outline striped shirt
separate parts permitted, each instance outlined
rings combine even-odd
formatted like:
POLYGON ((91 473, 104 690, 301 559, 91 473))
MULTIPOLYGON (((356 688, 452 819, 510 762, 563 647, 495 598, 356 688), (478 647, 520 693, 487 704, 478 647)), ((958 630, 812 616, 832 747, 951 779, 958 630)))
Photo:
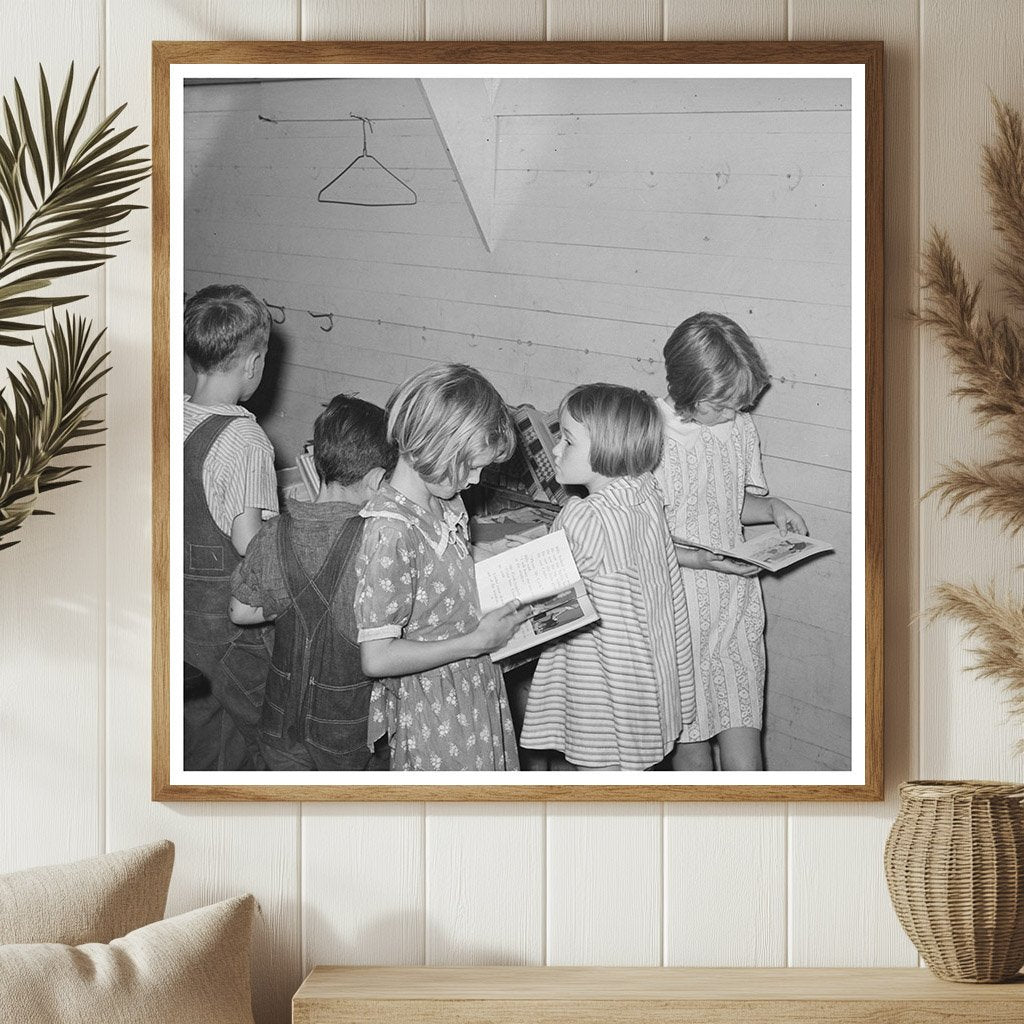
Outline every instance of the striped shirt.
POLYGON ((562 750, 570 762, 583 767, 642 770, 661 761, 695 713, 694 679, 685 596, 665 518, 663 499, 652 475, 618 478, 584 500, 569 499, 552 528, 563 528, 591 598, 601 618, 600 622, 554 643, 542 653, 529 693, 521 742, 524 747, 562 750))
POLYGON ((203 487, 210 512, 217 526, 230 537, 233 520, 247 508, 261 508, 264 520, 278 513, 278 502, 273 446, 251 412, 238 405, 195 406, 186 395, 184 403, 183 431, 185 440, 196 427, 211 415, 228 415, 239 417, 227 425, 213 444, 203 465, 203 487))

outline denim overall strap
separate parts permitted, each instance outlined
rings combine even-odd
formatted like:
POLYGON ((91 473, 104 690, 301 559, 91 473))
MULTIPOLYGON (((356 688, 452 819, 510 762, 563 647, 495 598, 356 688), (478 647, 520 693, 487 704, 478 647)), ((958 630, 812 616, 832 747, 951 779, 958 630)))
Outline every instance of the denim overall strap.
POLYGON ((268 649, 262 627, 238 627, 228 618, 232 572, 241 560, 229 536, 213 520, 203 486, 203 465, 215 441, 236 416, 211 414, 192 431, 184 445, 183 482, 184 515, 183 524, 183 631, 185 663, 202 673, 210 681, 214 712, 205 722, 190 714, 186 703, 186 732, 203 752, 199 759, 204 766, 211 758, 218 770, 242 770, 262 767, 256 732, 267 674, 268 649))
POLYGON ((184 592, 184 628, 186 639, 201 644, 222 642, 238 629, 232 628, 227 614, 230 597, 230 583, 232 571, 241 560, 228 535, 214 522, 203 486, 202 471, 205 460, 214 443, 231 421, 237 417, 226 415, 211 415, 192 431, 184 444, 183 480, 184 516, 183 520, 184 592))
POLYGON ((287 730, 291 732, 293 741, 301 737, 300 720, 316 645, 322 645, 325 632, 323 628, 348 550, 346 535, 352 529, 349 523, 339 534, 316 573, 310 577, 299 560, 290 535, 296 524, 290 515, 284 514, 279 518, 277 533, 277 553, 290 604, 275 620, 274 647, 260 724, 260 732, 275 739, 281 739, 287 730))
POLYGON ((354 516, 345 526, 316 574, 312 577, 303 570, 288 537, 279 536, 279 551, 293 606, 279 620, 274 655, 274 666, 268 678, 268 700, 265 704, 261 732, 274 712, 268 711, 271 679, 284 684, 286 673, 290 673, 286 700, 272 702, 282 704, 280 719, 282 742, 298 760, 296 749, 300 744, 311 767, 326 770, 387 769, 387 760, 371 750, 366 742, 371 684, 363 675, 351 606, 355 589, 355 555, 361 542, 364 520, 354 516), (282 618, 288 620, 281 631, 282 618))

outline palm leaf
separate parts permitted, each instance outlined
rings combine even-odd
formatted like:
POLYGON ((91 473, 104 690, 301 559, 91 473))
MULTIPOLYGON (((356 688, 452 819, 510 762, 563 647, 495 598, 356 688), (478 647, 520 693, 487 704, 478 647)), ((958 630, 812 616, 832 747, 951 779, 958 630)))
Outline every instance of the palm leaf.
POLYGON ((101 118, 95 129, 84 129, 99 70, 94 72, 77 107, 73 101, 74 68, 72 64, 55 110, 44 71, 39 69, 39 117, 34 121, 20 83, 15 80, 13 105, 4 99, 0 132, 0 323, 0 347, 26 343, 18 336, 39 327, 23 318, 49 311, 83 296, 53 296, 40 294, 52 281, 99 267, 113 254, 102 251, 109 245, 123 244, 122 232, 112 228, 140 206, 125 202, 149 175, 149 162, 137 156, 145 147, 125 144, 136 128, 115 128, 124 106, 101 118))
POLYGON ((37 352, 35 369, 21 363, 8 372, 9 398, 0 391, 0 551, 16 542, 10 537, 31 514, 47 514, 36 504, 41 494, 78 482, 70 477, 87 468, 83 463, 63 464, 60 459, 99 447, 103 442, 91 439, 102 431, 97 420, 88 418, 89 411, 103 395, 93 390, 110 368, 104 364, 108 353, 97 351, 104 332, 93 333, 92 324, 79 317, 66 314, 62 322, 54 318, 45 333, 48 356, 45 366, 37 352))

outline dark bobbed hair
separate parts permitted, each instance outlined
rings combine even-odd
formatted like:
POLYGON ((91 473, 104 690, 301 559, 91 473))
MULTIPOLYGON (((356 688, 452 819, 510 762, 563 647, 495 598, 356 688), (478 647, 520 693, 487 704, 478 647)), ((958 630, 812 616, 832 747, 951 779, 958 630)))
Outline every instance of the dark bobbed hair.
POLYGON ((485 457, 490 462, 506 461, 515 450, 516 436, 512 416, 498 392, 477 370, 464 364, 441 364, 425 368, 397 387, 388 400, 388 437, 423 480, 433 484, 452 483, 460 490, 468 479, 471 463, 485 457))
POLYGON ((730 318, 718 313, 700 312, 683 321, 672 333, 663 349, 669 395, 677 412, 683 415, 691 415, 700 401, 725 405, 733 404, 737 409, 749 408, 769 383, 769 375, 763 359, 747 333, 730 318))
POLYGON ((270 313, 266 306, 247 289, 238 285, 211 285, 198 291, 187 300, 184 311, 184 350, 195 372, 210 372, 225 369, 237 359, 266 344, 270 333, 270 313))
POLYGON ((560 413, 566 412, 588 430, 591 442, 590 455, 591 470, 607 477, 637 476, 655 470, 661 459, 663 444, 663 425, 655 400, 646 392, 615 384, 593 383, 576 387, 565 396, 560 404, 560 413))
POLYGON ((396 464, 397 452, 394 446, 387 441, 386 414, 379 406, 353 396, 339 394, 332 399, 315 421, 313 444, 314 465, 323 484, 336 483, 346 487, 359 482, 369 471, 381 467, 390 475, 396 464))

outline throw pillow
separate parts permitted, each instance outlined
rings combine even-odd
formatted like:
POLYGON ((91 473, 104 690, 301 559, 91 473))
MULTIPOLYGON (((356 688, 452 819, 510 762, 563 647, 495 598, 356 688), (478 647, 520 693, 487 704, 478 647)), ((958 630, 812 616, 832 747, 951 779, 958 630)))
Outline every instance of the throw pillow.
POLYGON ((31 1024, 140 1024, 253 1024, 251 1005, 250 941, 255 902, 248 894, 151 924, 106 945, 19 944, 0 946, 0 1020, 31 1024))
POLYGON ((68 864, 40 867, 0 876, 0 944, 21 943, 62 943, 74 945, 91 942, 108 942, 163 917, 174 858, 174 845, 168 841, 161 841, 68 864))

